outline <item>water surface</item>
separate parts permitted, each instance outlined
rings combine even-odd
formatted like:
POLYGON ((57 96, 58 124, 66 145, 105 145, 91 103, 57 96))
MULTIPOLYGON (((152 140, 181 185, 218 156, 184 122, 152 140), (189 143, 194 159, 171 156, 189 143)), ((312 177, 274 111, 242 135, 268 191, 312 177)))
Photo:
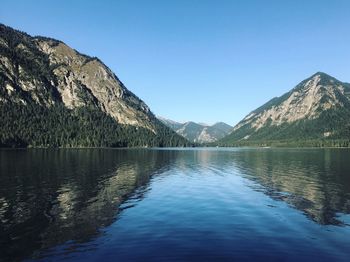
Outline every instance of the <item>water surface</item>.
POLYGON ((128 150, 98 149, 64 150, 0 150, 0 256, 3 261, 38 260, 61 261, 230 261, 234 260, 307 261, 347 261, 350 256, 350 149, 210 149, 132 149, 128 150))

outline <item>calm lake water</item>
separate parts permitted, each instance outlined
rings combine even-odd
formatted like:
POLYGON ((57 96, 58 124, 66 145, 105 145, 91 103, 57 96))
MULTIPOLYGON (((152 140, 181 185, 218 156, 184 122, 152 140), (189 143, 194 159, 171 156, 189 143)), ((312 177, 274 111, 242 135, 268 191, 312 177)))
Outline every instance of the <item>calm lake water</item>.
POLYGON ((0 150, 0 261, 38 260, 51 261, 242 261, 350 261, 350 150, 344 149, 202 149, 132 149, 128 150, 98 149, 64 150, 0 150))

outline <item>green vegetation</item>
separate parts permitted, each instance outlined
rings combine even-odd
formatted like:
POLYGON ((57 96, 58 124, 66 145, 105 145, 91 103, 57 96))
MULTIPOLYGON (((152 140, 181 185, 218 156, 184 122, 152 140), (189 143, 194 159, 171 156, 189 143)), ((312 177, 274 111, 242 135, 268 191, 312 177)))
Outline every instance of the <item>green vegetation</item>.
POLYGON ((219 141, 216 145, 225 146, 280 146, 303 147, 350 147, 350 84, 342 82, 322 72, 317 73, 303 81, 290 91, 279 97, 274 98, 249 114, 251 118, 246 118, 239 123, 239 127, 228 136, 219 141), (305 108, 313 106, 314 112, 303 115, 299 120, 294 121, 291 112, 297 112, 301 109, 305 108), (280 112, 284 112, 285 121, 276 123, 271 115, 281 117, 280 112), (289 100, 287 104, 289 108, 280 111, 282 103, 287 100, 289 100), (309 89, 313 87, 317 94, 310 95, 309 89), (270 118, 261 117, 269 110, 270 118), (315 98, 311 104, 307 103, 306 98, 311 99, 315 98), (317 82, 317 87, 312 86, 317 82))
MULTIPOLYGON (((117 98, 112 90, 104 90, 108 101, 119 99, 125 107, 129 107, 140 113, 140 120, 145 122, 145 126, 154 127, 155 132, 145 128, 119 124, 110 115, 104 114, 109 110, 101 110, 107 103, 103 103, 96 97, 87 83, 76 77, 70 82, 63 82, 65 86, 74 85, 75 89, 69 91, 75 93, 78 104, 84 106, 71 110, 64 106, 61 95, 58 89, 58 83, 67 76, 74 77, 74 70, 62 60, 52 63, 49 59, 49 55, 42 51, 37 44, 38 40, 45 41, 52 46, 58 45, 60 41, 48 38, 38 37, 34 38, 27 34, 0 24, 0 147, 120 147, 187 146, 192 145, 185 138, 181 137, 158 121, 141 100, 127 89, 114 74, 112 78, 116 81, 115 88, 120 88, 122 96, 117 98), (57 76, 53 70, 58 67, 65 69, 57 76)), ((212 145, 231 146, 349 146, 350 136, 350 84, 343 83, 334 78, 323 73, 319 72, 303 81, 290 91, 280 97, 274 98, 254 111, 255 116, 275 107, 282 103, 297 91, 297 98, 306 92, 305 86, 309 80, 316 76, 320 78, 319 87, 322 98, 316 103, 342 105, 326 110, 316 104, 317 118, 307 118, 292 122, 287 121, 279 125, 273 124, 271 118, 264 122, 262 127, 256 131, 253 124, 254 118, 243 121, 241 127, 212 145), (328 93, 325 86, 334 86, 334 92, 328 93), (335 88, 342 85, 342 89, 335 88)), ((180 133, 192 141, 197 141, 205 126, 194 123, 188 123, 184 126, 178 123, 170 122, 169 126, 177 130, 182 129, 180 133)), ((221 138, 230 130, 229 126, 220 123, 211 127, 206 127, 206 132, 210 137, 221 138)), ((79 57, 83 56, 84 64, 95 60, 109 70, 98 58, 91 57, 78 53, 79 57)), ((296 96, 289 105, 294 108, 299 106, 296 96)), ((94 77, 94 73, 89 71, 90 77, 94 77)))
POLYGON ((157 135, 147 129, 125 125, 119 125, 114 119, 100 111, 93 108, 82 107, 74 110, 70 110, 61 105, 54 106, 49 109, 33 104, 29 104, 25 106, 12 103, 5 103, 0 106, 0 147, 156 147, 179 146, 191 146, 189 142, 161 124, 157 125, 157 135))
POLYGON ((350 147, 350 139, 346 140, 342 139, 315 139, 311 140, 270 140, 250 141, 246 141, 226 142, 220 141, 219 143, 207 145, 209 146, 218 145, 224 147, 350 147))
MULTIPOLYGON (((145 128, 119 124, 116 120, 102 111, 98 100, 87 86, 77 79, 73 81, 76 86, 77 97, 85 106, 71 110, 64 106, 61 95, 57 90, 58 80, 53 71, 56 67, 65 66, 68 71, 72 69, 61 62, 55 64, 50 63, 49 56, 37 47, 37 40, 46 41, 51 47, 58 45, 61 41, 43 37, 34 38, 27 34, 13 29, 0 23, 0 147, 146 147, 191 146, 191 143, 162 124, 151 113, 146 111, 144 121, 154 128, 155 132, 145 128), (10 89, 5 89, 8 84, 10 89)), ((123 86, 123 98, 126 104, 138 111, 143 111, 141 100, 123 86)), ((78 53, 86 59, 86 63, 93 60, 100 60, 78 53)), ((115 97, 111 95, 111 99, 120 99, 115 97)))
POLYGON ((293 123, 285 123, 277 126, 268 124, 256 131, 248 124, 242 127, 223 139, 218 141, 217 145, 224 146, 281 146, 304 147, 346 147, 350 146, 350 112, 345 108, 338 108, 335 110, 327 110, 322 112, 318 118, 310 120, 306 119, 300 120, 293 123), (246 136, 250 137, 246 140, 241 138, 246 136), (324 135, 328 133, 328 137, 324 135))

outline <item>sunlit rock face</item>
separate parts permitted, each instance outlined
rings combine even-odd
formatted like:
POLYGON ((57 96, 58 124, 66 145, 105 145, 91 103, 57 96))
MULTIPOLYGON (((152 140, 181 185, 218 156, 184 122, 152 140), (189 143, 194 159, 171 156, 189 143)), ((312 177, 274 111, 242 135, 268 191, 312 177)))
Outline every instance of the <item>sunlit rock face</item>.
POLYGON ((146 104, 126 88, 113 72, 97 58, 84 55, 73 49, 60 41, 42 37, 33 37, 0 24, 0 70, 1 74, 0 79, 0 103, 9 101, 24 104, 31 102, 47 107, 62 103, 69 109, 87 106, 101 110, 115 119, 118 123, 142 127, 156 132, 154 116, 146 104), (13 35, 17 35, 18 41, 14 41, 13 35), (16 60, 11 54, 16 53, 16 60))
POLYGON ((340 123, 347 125, 350 121, 341 121, 350 117, 350 84, 342 82, 324 73, 318 72, 309 78, 303 81, 290 91, 282 96, 274 98, 249 114, 233 128, 233 132, 225 140, 230 142, 244 141, 284 139, 302 138, 306 137, 316 139, 324 137, 337 139, 344 138, 344 129, 340 123), (311 126, 315 127, 313 130, 311 126))
POLYGON ((344 104, 338 97, 339 94, 344 96, 345 88, 341 83, 331 79, 330 81, 322 84, 321 79, 327 77, 321 73, 318 73, 304 83, 303 83, 297 88, 293 89, 285 100, 278 104, 274 105, 260 113, 253 113, 244 118, 241 124, 235 127, 235 130, 239 128, 242 124, 251 123, 252 127, 257 130, 267 124, 268 120, 271 125, 279 125, 286 122, 289 123, 302 119, 310 119, 317 118, 323 110, 325 110, 339 106, 344 106, 344 104))

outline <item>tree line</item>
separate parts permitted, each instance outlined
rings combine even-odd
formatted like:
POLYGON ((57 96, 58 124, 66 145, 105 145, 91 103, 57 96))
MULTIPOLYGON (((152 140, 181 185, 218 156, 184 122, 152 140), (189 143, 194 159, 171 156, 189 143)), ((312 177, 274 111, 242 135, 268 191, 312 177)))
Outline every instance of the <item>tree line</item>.
POLYGON ((114 119, 98 109, 83 107, 75 109, 68 109, 62 105, 55 105, 50 108, 46 108, 33 103, 25 105, 7 102, 0 105, 0 147, 160 147, 183 146, 191 146, 190 142, 181 137, 171 130, 156 122, 156 134, 145 128, 119 124, 114 119))

